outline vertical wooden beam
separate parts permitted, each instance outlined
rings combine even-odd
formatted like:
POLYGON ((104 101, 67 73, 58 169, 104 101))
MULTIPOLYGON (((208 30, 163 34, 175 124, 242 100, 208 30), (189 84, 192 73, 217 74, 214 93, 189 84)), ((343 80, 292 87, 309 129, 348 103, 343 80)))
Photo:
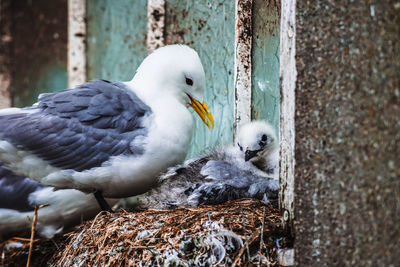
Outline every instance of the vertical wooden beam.
POLYGON ((87 81, 86 68, 86 22, 85 18, 86 14, 86 0, 68 0, 68 68, 68 86, 71 88, 83 83, 87 81))
POLYGON ((251 58, 252 36, 252 10, 253 0, 235 0, 235 44, 234 77, 235 94, 234 123, 234 134, 236 137, 237 129, 240 123, 250 122, 251 118, 251 58))
POLYGON ((11 97, 9 91, 11 80, 11 43, 12 39, 11 32, 11 0, 0 0, 0 108, 5 108, 11 106, 11 97))
POLYGON ((165 21, 165 0, 148 0, 148 5, 147 14, 148 20, 147 27, 148 25, 147 44, 147 48, 149 54, 156 49, 165 45, 164 37, 165 21))
POLYGON ((280 44, 280 72, 281 86, 280 125, 280 206, 283 213, 283 220, 284 226, 289 232, 293 234, 294 210, 294 177, 295 159, 294 155, 295 141, 295 126, 294 122, 295 112, 295 90, 297 71, 296 72, 295 49, 295 41, 296 35, 295 14, 296 0, 282 0, 281 5, 281 21, 280 44))

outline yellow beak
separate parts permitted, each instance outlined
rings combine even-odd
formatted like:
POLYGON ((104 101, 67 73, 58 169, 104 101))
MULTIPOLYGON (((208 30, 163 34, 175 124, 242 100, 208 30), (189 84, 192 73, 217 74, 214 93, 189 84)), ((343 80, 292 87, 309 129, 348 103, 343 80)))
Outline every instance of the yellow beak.
POLYGON ((204 101, 202 105, 199 101, 198 101, 188 94, 188 98, 189 97, 191 101, 190 105, 193 109, 199 115, 202 120, 207 126, 209 129, 213 129, 214 127, 214 120, 212 115, 204 101))

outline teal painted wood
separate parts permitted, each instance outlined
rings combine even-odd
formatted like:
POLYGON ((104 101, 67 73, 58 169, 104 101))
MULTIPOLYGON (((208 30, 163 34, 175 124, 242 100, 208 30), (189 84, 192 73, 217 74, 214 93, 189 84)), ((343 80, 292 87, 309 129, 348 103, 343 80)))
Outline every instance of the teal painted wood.
POLYGON ((66 66, 65 62, 53 61, 44 66, 38 66, 39 68, 34 71, 29 77, 29 90, 25 90, 14 96, 13 100, 16 107, 22 107, 26 106, 31 105, 37 101, 38 96, 42 93, 54 92, 58 90, 67 88, 67 73, 66 66))
POLYGON ((206 77, 206 90, 205 100, 215 119, 215 128, 211 131, 204 125, 195 113, 195 131, 190 149, 187 157, 189 158, 205 150, 206 148, 221 144, 231 143, 233 139, 233 119, 234 97, 233 77, 234 51, 234 1, 229 0, 225 1, 198 1, 192 0, 188 1, 170 0, 166 0, 166 41, 168 44, 177 43, 184 43, 197 50, 204 66, 206 77))
POLYGON ((280 89, 279 70, 279 43, 280 21, 280 3, 276 0, 254 0, 253 5, 253 35, 252 58, 252 119, 266 120, 273 124, 278 135, 279 119, 280 89))
POLYGON ((147 27, 147 0, 121 0, 117 1, 107 0, 87 0, 87 69, 88 80, 96 78, 115 80, 131 80, 137 68, 141 62, 147 55, 146 41, 147 27))

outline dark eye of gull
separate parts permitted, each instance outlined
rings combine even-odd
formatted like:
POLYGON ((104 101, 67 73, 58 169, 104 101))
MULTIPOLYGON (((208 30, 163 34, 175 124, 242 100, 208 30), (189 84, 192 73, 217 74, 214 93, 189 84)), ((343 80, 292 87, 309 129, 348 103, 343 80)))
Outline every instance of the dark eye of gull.
POLYGON ((241 151, 243 151, 243 147, 238 143, 237 143, 241 151))
POLYGON ((186 77, 185 79, 187 80, 185 80, 187 85, 192 86, 193 84, 193 80, 190 78, 186 77))

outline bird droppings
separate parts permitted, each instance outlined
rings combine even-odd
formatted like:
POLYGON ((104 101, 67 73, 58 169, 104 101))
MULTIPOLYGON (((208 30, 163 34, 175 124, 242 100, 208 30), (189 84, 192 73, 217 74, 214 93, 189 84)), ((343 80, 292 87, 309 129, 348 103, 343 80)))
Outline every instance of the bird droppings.
MULTIPOLYGON (((34 243, 31 261, 33 266, 152 266, 156 265, 175 266, 224 266, 252 264, 264 266, 280 266, 278 262, 278 251, 292 244, 281 228, 281 218, 277 209, 260 201, 251 199, 243 199, 214 206, 204 206, 196 208, 182 208, 171 210, 147 210, 132 212, 121 210, 114 214, 102 212, 94 219, 79 226, 73 231, 51 240, 39 239, 34 243)), ((29 243, 25 243, 20 247, 6 249, 6 245, 17 240, 12 239, 0 244, 0 251, 3 251, 2 266, 25 265, 29 243)))

